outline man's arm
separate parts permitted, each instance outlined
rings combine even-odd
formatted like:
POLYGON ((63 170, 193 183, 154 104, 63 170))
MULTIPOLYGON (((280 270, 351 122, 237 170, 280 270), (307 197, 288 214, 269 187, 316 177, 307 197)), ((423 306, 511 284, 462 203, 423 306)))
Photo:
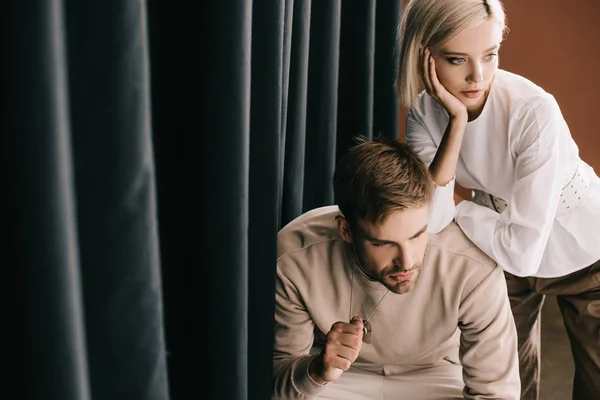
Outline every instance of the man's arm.
POLYGON ((302 301, 296 288, 278 267, 276 283, 275 336, 273 355, 273 397, 278 399, 314 398, 325 386, 314 381, 309 375, 308 367, 315 356, 309 354, 314 338, 314 324, 302 301))
POLYGON ((496 266, 462 302, 459 311, 459 327, 461 331, 460 357, 463 368, 463 378, 465 383, 464 394, 465 399, 489 399, 520 400, 520 384, 517 345, 517 335, 515 325, 508 298, 505 279, 502 269, 496 266))

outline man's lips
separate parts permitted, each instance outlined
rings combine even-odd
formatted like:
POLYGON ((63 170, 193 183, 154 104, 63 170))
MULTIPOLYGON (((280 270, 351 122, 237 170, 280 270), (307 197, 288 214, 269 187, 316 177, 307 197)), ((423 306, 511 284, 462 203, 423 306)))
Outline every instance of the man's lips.
POLYGON ((388 276, 392 279, 397 282, 403 282, 411 279, 415 272, 414 270, 413 270, 405 272, 391 275, 388 276))

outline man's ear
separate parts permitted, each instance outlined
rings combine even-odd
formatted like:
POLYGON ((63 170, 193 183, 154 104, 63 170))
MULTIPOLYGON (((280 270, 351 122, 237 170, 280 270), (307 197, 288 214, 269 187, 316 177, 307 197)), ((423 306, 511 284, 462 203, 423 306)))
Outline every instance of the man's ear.
POLYGON ((344 241, 348 243, 352 243, 353 241, 352 235, 349 223, 345 217, 341 215, 339 215, 335 218, 338 226, 338 230, 341 237, 344 241))

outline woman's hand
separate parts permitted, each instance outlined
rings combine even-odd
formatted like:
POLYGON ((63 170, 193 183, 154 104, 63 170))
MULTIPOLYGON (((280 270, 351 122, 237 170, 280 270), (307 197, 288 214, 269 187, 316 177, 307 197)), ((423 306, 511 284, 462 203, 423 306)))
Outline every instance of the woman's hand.
POLYGON ((427 93, 439 103, 447 112, 451 119, 463 119, 467 122, 468 115, 466 106, 457 98, 448 91, 440 82, 437 76, 435 65, 435 61, 429 49, 426 49, 422 54, 422 76, 427 93))

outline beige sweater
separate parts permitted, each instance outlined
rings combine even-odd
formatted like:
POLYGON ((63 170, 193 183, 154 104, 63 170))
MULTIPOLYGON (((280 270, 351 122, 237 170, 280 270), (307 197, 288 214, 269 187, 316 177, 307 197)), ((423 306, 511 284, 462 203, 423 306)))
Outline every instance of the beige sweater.
MULTIPOLYGON (((357 363, 370 363, 385 375, 422 368, 451 360, 463 364, 464 396, 469 399, 519 399, 520 385, 519 381, 516 331, 509 304, 503 272, 494 262, 468 240, 457 225, 453 223, 444 230, 430 239, 421 274, 414 289, 405 295, 388 294, 370 319, 373 329, 373 344, 363 343, 357 363)), ((349 321, 352 274, 354 276, 352 314, 365 318, 387 290, 380 283, 370 281, 356 269, 348 246, 339 236, 335 219, 340 211, 335 205, 310 211, 285 226, 279 233, 276 296, 274 360, 274 396, 282 399, 315 397, 325 387, 316 383, 308 376, 307 367, 313 356, 308 353, 320 344, 333 324, 338 321, 349 321)))

